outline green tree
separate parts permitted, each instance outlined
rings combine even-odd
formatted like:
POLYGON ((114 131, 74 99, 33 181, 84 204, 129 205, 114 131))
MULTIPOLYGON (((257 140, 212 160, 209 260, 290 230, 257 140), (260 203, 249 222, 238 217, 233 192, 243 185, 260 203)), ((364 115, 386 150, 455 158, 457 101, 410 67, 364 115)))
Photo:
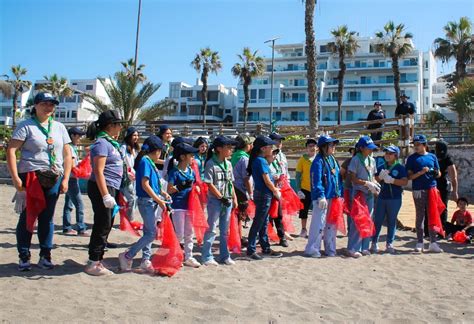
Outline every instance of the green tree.
POLYGON ((51 76, 44 76, 44 78, 47 82, 38 85, 38 90, 48 92, 57 97, 71 97, 74 93, 74 89, 69 87, 68 80, 64 77, 60 77, 56 74, 52 74, 51 76))
POLYGON ((217 51, 213 51, 208 47, 201 49, 196 55, 192 62, 191 61, 191 66, 195 69, 197 73, 201 73, 202 91, 201 89, 202 102, 202 106, 201 110, 203 121, 204 127, 206 124, 206 117, 208 97, 208 76, 210 72, 217 74, 221 70, 222 66, 221 60, 219 55, 217 51))
POLYGON ((334 41, 329 43, 329 49, 333 54, 338 55, 339 61, 339 70, 337 78, 338 80, 338 125, 342 124, 341 123, 342 115, 342 106, 344 83, 344 78, 346 71, 346 65, 344 61, 346 57, 350 57, 353 56, 359 47, 357 40, 355 31, 349 31, 347 25, 342 25, 331 31, 331 33, 334 37, 334 41))
POLYGON ((383 27, 384 31, 380 31, 375 34, 377 42, 375 46, 375 51, 382 54, 387 57, 390 57, 392 61, 392 70, 394 77, 394 82, 395 98, 397 105, 400 104, 400 81, 399 60, 409 54, 413 50, 412 41, 413 35, 405 30, 404 24, 395 25, 394 21, 390 21, 383 27))
POLYGON ((309 109, 309 122, 311 131, 315 134, 318 127, 318 114, 317 91, 316 58, 315 31, 314 33, 314 13, 317 0, 302 0, 305 4, 305 49, 307 60, 307 74, 309 109))
POLYGON ((243 86, 244 98, 243 112, 244 116, 244 131, 246 131, 247 124, 248 110, 248 104, 250 100, 249 91, 249 87, 251 83, 253 78, 263 75, 265 70, 265 66, 263 58, 257 55, 258 51, 252 52, 249 47, 244 47, 242 54, 237 55, 241 62, 235 64, 232 68, 231 71, 234 77, 238 77, 240 81, 243 86))
MULTIPOLYGON (((21 94, 26 91, 31 87, 31 82, 21 78, 26 75, 28 69, 21 67, 21 65, 11 66, 11 72, 14 78, 12 79, 8 79, 6 82, 10 84, 11 89, 12 107, 12 123, 15 127, 16 122, 18 107, 18 99, 21 94)), ((6 96, 9 97, 11 96, 6 96)))
POLYGON ((132 79, 135 77, 137 78, 139 82, 145 82, 147 78, 143 72, 145 65, 141 64, 136 68, 136 72, 135 69, 135 63, 134 59, 130 58, 129 60, 122 62, 121 63, 124 69, 124 73, 126 74, 127 78, 132 79))
POLYGON ((461 79, 466 75, 466 66, 470 61, 474 55, 474 44, 472 36, 472 23, 468 17, 461 17, 459 22, 451 21, 444 26, 445 38, 436 38, 434 42, 435 48, 434 56, 442 60, 443 63, 447 62, 452 59, 456 60, 455 72, 452 77, 452 85, 456 86, 461 79))
POLYGON ((465 120, 471 121, 474 110, 474 79, 468 78, 464 78, 459 81, 458 86, 448 91, 448 105, 451 110, 457 113, 459 123, 461 123, 465 120))

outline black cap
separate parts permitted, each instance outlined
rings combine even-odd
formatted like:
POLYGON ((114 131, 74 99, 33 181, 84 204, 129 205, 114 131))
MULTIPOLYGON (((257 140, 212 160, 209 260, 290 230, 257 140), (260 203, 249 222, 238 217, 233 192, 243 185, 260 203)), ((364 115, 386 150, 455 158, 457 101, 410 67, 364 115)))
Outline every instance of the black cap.
POLYGON ((129 128, 128 126, 125 136, 125 138, 127 138, 131 136, 136 132, 138 133, 138 129, 136 127, 132 126, 130 126, 129 128))
POLYGON ((181 155, 190 154, 194 154, 198 152, 200 150, 192 146, 187 143, 180 143, 175 147, 173 153, 173 157, 177 160, 179 160, 179 158, 181 155))
POLYGON ((277 142, 269 137, 261 135, 258 135, 254 142, 254 148, 260 149, 260 148, 271 145, 276 145, 277 143, 277 142))
POLYGON ((162 141, 159 137, 155 135, 152 135, 145 139, 144 143, 141 148, 143 150, 147 152, 153 152, 157 150, 161 150, 163 149, 163 145, 162 141))
POLYGON ((318 145, 318 143, 315 139, 311 138, 310 138, 306 140, 305 146, 307 146, 311 144, 318 145))
POLYGON ((51 102, 55 105, 58 105, 59 103, 59 102, 56 97, 49 93, 45 92, 39 92, 34 98, 34 104, 37 104, 43 102, 51 102))
POLYGON ((403 94, 399 97, 402 98, 410 99, 410 97, 405 94, 403 94))
POLYGON ((270 139, 275 140, 285 140, 285 137, 279 134, 274 132, 275 133, 271 133, 269 136, 270 139))
POLYGON ((125 121, 121 118, 119 113, 115 110, 108 110, 101 113, 97 121, 97 122, 101 128, 109 124, 116 123, 125 123, 125 121))
POLYGON ((230 145, 234 146, 238 144, 237 141, 236 141, 225 136, 220 135, 215 138, 213 142, 213 147, 220 147, 228 145, 230 145))
POLYGON ((375 103, 374 101, 374 106, 378 106, 376 105, 381 106, 382 106, 381 102, 377 101, 375 103))
POLYGON ((162 137, 161 136, 168 130, 172 128, 171 127, 167 125, 161 125, 159 129, 159 131, 157 135, 158 136, 162 137))
POLYGON ((86 134, 87 133, 78 127, 71 127, 73 128, 69 128, 68 133, 70 136, 74 135, 78 135, 82 136, 86 134))

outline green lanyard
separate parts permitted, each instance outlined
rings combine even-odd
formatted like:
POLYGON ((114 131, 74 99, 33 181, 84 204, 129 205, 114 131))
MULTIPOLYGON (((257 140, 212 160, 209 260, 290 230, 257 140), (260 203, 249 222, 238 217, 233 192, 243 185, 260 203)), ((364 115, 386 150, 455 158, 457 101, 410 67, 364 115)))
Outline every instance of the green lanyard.
MULTIPOLYGON (((226 186, 227 184, 227 187, 229 195, 231 195, 232 191, 232 183, 228 177, 228 168, 225 158, 222 164, 218 161, 216 154, 213 154, 213 157, 212 157, 215 164, 223 171, 224 175, 224 181, 226 186)), ((225 197, 225 192, 223 194, 225 197)))
MULTIPOLYGON (((386 164, 386 160, 384 164, 385 169, 389 170, 389 174, 393 169, 393 168, 399 164, 399 163, 398 159, 391 167, 388 167, 387 162, 386 164)), ((393 195, 392 184, 387 184, 389 185, 390 193, 390 194, 393 199, 393 195)))
POLYGON ((78 158, 78 152, 77 148, 74 144, 70 144, 70 146, 73 150, 75 154, 76 158, 77 160, 78 158))
POLYGON ((121 157, 123 165, 123 177, 122 175, 123 181, 130 183, 130 181, 128 177, 128 168, 125 162, 124 156, 123 155, 120 149, 120 144, 107 133, 103 131, 101 131, 97 134, 97 138, 103 138, 105 139, 117 150, 121 157))
POLYGON ((158 186, 160 190, 160 192, 156 193, 159 195, 161 195, 161 187, 160 177, 157 166, 156 165, 151 159, 148 155, 146 155, 142 158, 145 159, 150 166, 151 166, 155 173, 158 179, 158 186))
POLYGON ((199 168, 200 174, 203 174, 205 170, 205 159, 206 157, 201 155, 201 154, 197 153, 199 154, 196 154, 199 161, 200 161, 199 168))
POLYGON ((48 128, 46 129, 39 121, 35 116, 33 119, 41 131, 46 137, 46 139, 48 154, 50 165, 51 166, 55 166, 56 156, 54 149, 54 141, 52 137, 51 136, 51 132, 53 120, 52 116, 48 118, 48 128))
POLYGON ((368 180, 371 181, 373 180, 373 176, 369 170, 369 169, 371 166, 371 162, 370 157, 368 157, 364 159, 361 153, 357 153, 357 155, 360 161, 364 167, 367 172, 368 176, 368 180), (367 168, 367 166, 365 162, 365 159, 368 159, 368 164, 369 168, 367 168))
POLYGON ((275 169, 277 174, 282 174, 282 168, 279 161, 275 158, 275 159, 272 163, 272 164, 275 169))
POLYGON ((333 179, 335 184, 336 196, 337 197, 341 196, 340 195, 339 185, 338 176, 338 165, 335 159, 332 155, 329 156, 324 158, 325 163, 327 164, 330 171, 331 176, 333 179))

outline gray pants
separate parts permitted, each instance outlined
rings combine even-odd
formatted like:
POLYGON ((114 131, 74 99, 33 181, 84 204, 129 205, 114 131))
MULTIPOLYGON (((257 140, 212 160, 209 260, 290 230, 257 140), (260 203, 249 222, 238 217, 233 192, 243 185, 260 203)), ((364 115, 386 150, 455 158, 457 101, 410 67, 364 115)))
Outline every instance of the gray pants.
POLYGON ((180 243, 184 240, 185 261, 193 257, 193 233, 192 218, 187 210, 174 210, 173 212, 172 219, 176 235, 180 243))
MULTIPOLYGON (((413 195, 416 213, 416 225, 417 243, 423 243, 424 231, 424 220, 427 215, 428 207, 428 190, 419 190, 413 193, 413 195)), ((431 243, 436 242, 436 232, 430 229, 429 234, 431 243)))

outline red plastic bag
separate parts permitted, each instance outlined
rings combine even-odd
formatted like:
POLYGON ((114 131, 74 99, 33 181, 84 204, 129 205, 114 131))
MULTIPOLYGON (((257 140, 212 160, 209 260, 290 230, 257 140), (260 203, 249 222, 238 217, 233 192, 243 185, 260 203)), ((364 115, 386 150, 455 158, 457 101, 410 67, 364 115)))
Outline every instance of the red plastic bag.
POLYGON ((172 222, 167 211, 163 211, 162 232, 163 238, 161 247, 156 251, 151 260, 154 269, 159 273, 170 277, 177 273, 182 266, 184 258, 183 252, 175 233, 172 222))
POLYGON ((138 232, 139 228, 134 227, 129 220, 127 216, 128 204, 128 203, 125 199, 122 193, 119 193, 118 198, 118 204, 120 208, 119 210, 120 216, 120 230, 123 231, 127 232, 137 237, 141 237, 140 233, 138 232))
POLYGON ((328 213, 326 220, 327 224, 335 225, 337 231, 338 231, 344 235, 348 234, 347 233, 343 215, 344 205, 343 199, 339 197, 335 197, 337 198, 332 198, 330 201, 330 205, 328 213))
POLYGON ((256 216, 255 215, 256 207, 254 201, 252 200, 248 200, 247 214, 251 220, 252 219, 256 216))
POLYGON ((270 241, 275 242, 279 242, 279 238, 276 232, 273 227, 272 222, 269 222, 267 228, 267 234, 268 236, 270 241))
POLYGON ((427 209, 428 217, 428 225, 429 229, 439 234, 443 237, 446 235, 442 226, 441 218, 440 216, 446 208, 446 206, 443 202, 440 195, 439 191, 436 187, 428 190, 428 211, 427 209))
POLYGON ((35 225, 40 213, 45 209, 47 205, 43 190, 40 184, 35 172, 28 172, 26 178, 26 228, 28 232, 33 233, 35 225))
POLYGON ((191 169, 193 170, 195 177, 195 185, 197 185, 200 189, 198 193, 201 201, 202 206, 205 206, 207 203, 208 189, 208 185, 201 179, 199 169, 196 161, 194 159, 191 164, 191 169))
POLYGON ((79 162, 77 166, 73 167, 71 171, 75 178, 81 178, 86 179, 90 178, 92 171, 90 156, 90 153, 88 153, 85 158, 81 161, 79 162))
POLYGON ((241 240, 239 232, 238 223, 238 209, 234 208, 232 211, 230 218, 230 222, 228 238, 227 245, 228 243, 228 249, 233 253, 241 253, 241 240))
POLYGON ((272 199, 269 211, 269 216, 272 218, 277 218, 278 216, 279 205, 279 201, 275 198, 272 198, 272 199))
POLYGON ((364 196, 362 192, 358 191, 354 198, 352 202, 351 216, 361 239, 372 237, 375 233, 375 227, 370 215, 366 201, 364 196))
POLYGON ((344 207, 343 211, 346 215, 350 215, 351 205, 351 194, 349 189, 344 189, 344 207))
POLYGON ((464 244, 465 243, 469 240, 469 238, 464 231, 457 231, 453 236, 453 241, 457 242, 458 243, 464 244))
POLYGON ((189 214, 188 212, 189 217, 192 217, 192 222, 195 235, 197 241, 200 245, 203 241, 204 234, 208 227, 208 224, 204 212, 203 206, 201 202, 200 195, 197 188, 197 184, 194 184, 189 195, 188 202, 188 208, 189 214))
POLYGON ((295 191, 292 189, 286 176, 283 174, 280 178, 278 183, 279 185, 282 199, 280 201, 283 215, 289 215, 293 216, 299 213, 300 210, 304 208, 304 206, 295 191))
POLYGON ((296 230, 293 223, 293 218, 292 216, 287 214, 283 214, 282 218, 282 222, 283 226, 285 232, 290 233, 295 233, 296 230))

